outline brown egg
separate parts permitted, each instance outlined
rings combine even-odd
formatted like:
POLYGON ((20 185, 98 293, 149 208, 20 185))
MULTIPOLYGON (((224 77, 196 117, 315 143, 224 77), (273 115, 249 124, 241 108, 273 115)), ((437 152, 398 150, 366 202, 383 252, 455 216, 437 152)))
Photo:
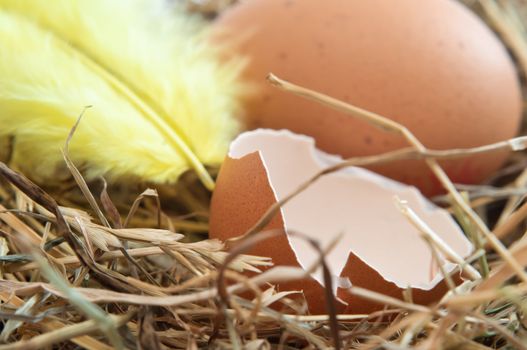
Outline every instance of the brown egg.
MULTIPOLYGON (((335 284, 331 287, 338 299, 338 312, 355 313, 367 313, 382 309, 382 305, 356 297, 349 292, 349 285, 359 286, 396 298, 402 298, 404 289, 412 287, 413 300, 422 305, 441 299, 447 290, 439 267, 430 248, 418 231, 395 204, 394 195, 406 202, 441 241, 461 258, 467 257, 474 249, 447 211, 436 207, 421 195, 415 187, 408 186, 361 168, 350 167, 335 173, 324 176, 286 204, 264 230, 281 230, 281 234, 258 244, 249 253, 272 258, 274 264, 301 267, 306 270, 317 263, 318 255, 305 241, 289 232, 299 232, 317 241, 327 253, 325 259, 335 284), (329 248, 338 236, 338 242, 333 249, 329 248)), ((255 224, 272 204, 285 197, 312 176, 341 160, 316 149, 312 138, 285 131, 257 130, 241 134, 231 145, 229 155, 221 168, 211 203, 210 237, 226 240, 243 234, 255 224)), ((310 278, 277 285, 280 291, 296 290, 303 292, 311 313, 317 314, 326 312, 326 306, 320 271, 316 271, 310 278)), ((448 273, 456 266, 441 257, 440 265, 448 273)), ((453 275, 454 280, 459 281, 458 274, 453 275)), ((472 269, 472 275, 477 277, 478 273, 472 269)))
MULTIPOLYGON (((346 157, 377 154, 408 146, 404 139, 373 127, 362 121, 270 86, 264 79, 270 71, 279 77, 385 116, 405 125, 430 149, 474 147, 514 137, 518 131, 521 112, 520 88, 514 65, 500 41, 482 21, 457 1, 447 0, 246 0, 223 14, 214 25, 217 42, 235 44, 238 52, 250 58, 245 77, 258 84, 261 90, 247 104, 246 127, 284 128, 315 137, 318 148, 346 157)), ((460 183, 479 183, 504 163, 508 153, 502 152, 443 162, 443 166, 453 181, 460 183)), ((440 186, 423 161, 401 161, 371 168, 376 171, 403 182, 415 185, 429 195, 441 191, 440 186)))

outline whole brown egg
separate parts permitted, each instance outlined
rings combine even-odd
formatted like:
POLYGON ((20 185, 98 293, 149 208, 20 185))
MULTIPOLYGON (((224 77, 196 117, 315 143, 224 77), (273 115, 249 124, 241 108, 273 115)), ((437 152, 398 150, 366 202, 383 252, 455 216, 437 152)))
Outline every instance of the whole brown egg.
MULTIPOLYGON (((248 129, 260 127, 279 129, 283 128, 314 137, 320 149, 346 157, 379 154, 409 145, 402 137, 383 131, 353 117, 272 87, 264 78, 271 72, 284 79, 342 100, 392 119, 409 128, 427 148, 444 149, 474 147, 514 137, 518 131, 521 113, 521 93, 515 68, 502 43, 484 23, 460 3, 448 0, 246 0, 226 11, 214 24, 215 40, 220 43, 234 44, 235 51, 249 57, 245 78, 257 84, 259 90, 247 102, 245 121, 248 129)), ((483 181, 506 161, 507 151, 440 162, 453 181, 459 183, 477 183, 483 181)), ((400 181, 418 186, 427 195, 441 193, 441 187, 423 161, 405 160, 370 168, 375 171, 400 181)))

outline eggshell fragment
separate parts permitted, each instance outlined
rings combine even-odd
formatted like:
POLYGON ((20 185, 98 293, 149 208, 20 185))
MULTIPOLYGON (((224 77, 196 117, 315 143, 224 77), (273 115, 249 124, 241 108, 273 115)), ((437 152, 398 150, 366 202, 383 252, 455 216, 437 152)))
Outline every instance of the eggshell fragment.
MULTIPOLYGON (((337 235, 343 235, 326 259, 335 281, 347 278, 354 285, 363 287, 398 298, 402 298, 402 288, 413 287, 414 302, 425 304, 440 298, 446 290, 442 276, 427 244, 394 204, 395 195, 408 202, 409 206, 462 258, 471 254, 472 246, 447 211, 435 206, 421 195, 416 188, 399 183, 362 168, 351 167, 321 178, 284 206, 267 226, 266 230, 282 230, 283 234, 263 242, 252 249, 251 254, 271 257, 276 265, 293 265, 307 269, 317 261, 318 255, 301 237, 287 235, 287 231, 300 232, 318 240, 323 248, 327 248, 337 235)), ((231 145, 230 152, 221 168, 211 203, 210 237, 225 240, 242 234, 255 224, 271 205, 291 192, 319 171, 339 162, 341 158, 316 150, 313 138, 284 131, 260 130, 241 134, 231 145)), ((278 287, 283 290, 303 290, 311 313, 323 313, 325 309, 321 273, 317 270, 309 280, 282 284, 278 287)), ((381 309, 380 305, 357 299, 336 283, 332 287, 341 302, 339 312, 366 313, 381 309)), ((452 271, 455 265, 443 259, 441 263, 446 271, 452 271)))
MULTIPOLYGON (((469 148, 500 141, 516 136, 519 128, 522 108, 520 86, 515 68, 503 45, 483 22, 456 0, 246 0, 223 13, 213 26, 217 33, 215 41, 221 43, 236 43, 234 51, 250 59, 244 77, 259 87, 259 92, 247 102, 246 124, 248 128, 283 128, 314 137, 320 149, 345 158, 378 154, 408 146, 404 138, 378 129, 365 122, 278 89, 267 83, 265 77, 271 72, 282 78, 392 119, 406 126, 429 149, 469 148)), ((498 152, 440 162, 449 176, 456 183, 480 183, 502 165, 508 153, 498 152)), ((405 160, 372 167, 374 171, 419 188, 428 196, 444 191, 423 161, 405 160)))

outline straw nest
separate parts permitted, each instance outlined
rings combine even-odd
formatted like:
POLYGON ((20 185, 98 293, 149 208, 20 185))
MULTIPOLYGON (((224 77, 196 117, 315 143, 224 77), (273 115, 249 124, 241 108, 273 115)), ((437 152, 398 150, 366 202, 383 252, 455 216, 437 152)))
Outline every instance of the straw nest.
MULTIPOLYGON (((483 279, 467 282, 452 290, 438 303, 426 306, 398 300, 353 286, 349 292, 385 305, 384 310, 368 315, 307 315, 302 300, 274 289, 273 282, 304 277, 304 272, 291 268, 273 267, 269 258, 244 255, 241 249, 228 252, 221 241, 206 240, 209 195, 193 174, 187 174, 177 186, 146 190, 146 185, 114 184, 110 188, 102 181, 87 184, 65 152, 65 161, 71 171, 53 184, 36 185, 9 166, 9 142, 1 146, 0 181, 0 316, 3 322, 0 349, 84 348, 89 349, 154 349, 185 348, 286 349, 290 348, 425 349, 527 349, 527 273, 523 270, 527 263, 526 217, 527 155, 517 151, 508 164, 483 185, 455 187, 432 160, 504 148, 521 151, 527 147, 527 138, 520 138, 472 150, 433 151, 421 148, 417 139, 408 149, 367 160, 373 162, 405 157, 432 159, 431 166, 450 194, 433 199, 454 214, 476 246, 476 252, 466 263, 479 270, 483 279)), ((527 42, 522 20, 527 13, 523 1, 465 0, 499 33, 514 55, 521 75, 527 71, 527 42)), ((234 1, 190 1, 192 10, 213 14, 234 1)), ((274 84, 293 93, 312 93, 278 79, 271 79, 274 84)), ((255 234, 276 211, 276 206, 250 231, 255 234)), ((340 166, 361 164, 365 159, 349 159, 340 166)), ((248 235, 245 246, 250 247, 258 236, 248 235)), ((323 103, 334 103, 329 98, 311 94, 323 103)), ((349 105, 350 114, 358 112, 349 105)), ((327 300, 329 311, 333 300, 327 300)))

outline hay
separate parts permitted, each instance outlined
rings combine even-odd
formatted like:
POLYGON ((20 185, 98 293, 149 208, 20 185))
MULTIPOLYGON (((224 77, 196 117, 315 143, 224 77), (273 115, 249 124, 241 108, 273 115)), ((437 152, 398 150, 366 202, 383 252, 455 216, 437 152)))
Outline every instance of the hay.
MULTIPOLYGON (((260 268, 270 266, 269 259, 241 254, 245 250, 274 234, 260 232, 282 205, 322 176, 346 166, 370 164, 408 158, 426 159, 433 165, 436 159, 456 157, 507 148, 517 151, 527 148, 524 136, 508 141, 473 149, 438 151, 417 147, 371 157, 349 159, 318 174, 268 211, 244 237, 244 243, 228 254, 219 241, 181 242, 182 235, 170 232, 174 225, 162 220, 159 197, 154 190, 146 190, 133 201, 123 224, 118 210, 104 185, 100 201, 104 212, 66 153, 65 158, 92 212, 100 218, 97 223, 83 208, 60 207, 50 195, 2 163, 0 173, 5 180, 0 188, 3 206, 0 213, 1 263, 0 297, 4 304, 0 315, 6 322, 0 337, 5 343, 0 349, 40 348, 69 341, 85 348, 133 348, 139 344, 144 348, 216 347, 220 348, 325 347, 359 348, 462 347, 481 349, 486 345, 497 348, 509 345, 519 349, 527 348, 523 343, 527 335, 524 325, 525 297, 527 293, 526 277, 521 266, 527 265, 527 238, 515 239, 508 250, 496 239, 495 232, 503 239, 522 231, 518 228, 527 214, 524 203, 491 232, 479 217, 475 223, 485 227, 479 233, 480 249, 468 263, 452 256, 474 279, 456 288, 437 305, 423 306, 385 296, 359 287, 351 287, 350 293, 386 305, 386 310, 369 315, 337 315, 333 312, 319 316, 305 315, 306 306, 291 297, 299 292, 279 292, 271 285, 281 281, 305 278, 307 272, 297 268, 275 267, 259 273, 260 268), (155 227, 127 228, 146 196, 154 196, 157 205, 142 208, 155 227), (492 244, 498 254, 483 250, 484 242, 492 244), (489 266, 490 272, 481 273, 485 279, 474 269, 489 266), (251 291, 255 299, 247 299, 241 291, 251 291), (268 306, 273 303, 281 304, 281 312, 268 306), (253 277, 245 276, 244 271, 257 272, 253 277), (470 264, 483 259, 486 265, 470 264), (154 228, 160 223, 169 229, 154 228)), ((273 82, 294 93, 299 93, 365 118, 374 123, 385 120, 380 116, 369 118, 367 112, 272 77, 273 82)), ((457 215, 468 223, 475 214, 466 200, 444 176, 445 186, 466 205, 457 205, 457 215)), ((494 198, 480 194, 478 198, 493 203, 494 198)), ((446 249, 430 239, 431 248, 446 249)), ((331 291, 327 296, 329 311, 333 303, 331 291)), ((402 208, 418 226, 423 224, 402 208)), ((331 285, 330 276, 326 272, 326 284, 331 285)))
MULTIPOLYGON (((427 149, 403 126, 368 112, 271 76, 270 81, 278 87, 336 108, 405 136, 411 147, 382 155, 349 159, 318 174, 274 206, 242 237, 243 243, 229 253, 221 241, 206 240, 209 193, 200 186, 195 175, 188 173, 177 186, 145 190, 146 185, 86 183, 65 150, 65 161, 73 176, 62 176, 56 183, 37 186, 22 175, 9 168, 9 140, 3 140, 0 168, 0 317, 3 321, 0 350, 53 348, 122 349, 220 348, 231 349, 353 348, 362 349, 527 349, 527 275, 524 271, 527 261, 526 216, 527 155, 519 152, 527 147, 526 136, 478 148, 440 151, 427 149), (351 287, 349 293, 384 305, 384 310, 368 315, 337 315, 333 310, 332 292, 326 293, 328 315, 308 315, 299 291, 277 291, 275 283, 304 278, 308 272, 294 267, 271 267, 270 259, 243 254, 251 246, 277 233, 261 231, 284 204, 322 176, 345 167, 393 161, 401 159, 425 159, 450 195, 434 198, 454 214, 478 249, 466 262, 451 256, 472 278, 456 288, 452 283, 451 290, 440 302, 427 306, 412 304, 410 290, 402 301, 359 287, 351 287), (435 161, 509 148, 517 152, 506 167, 495 174, 491 182, 483 185, 463 187, 453 185, 435 161)), ((525 38, 523 25, 511 16, 510 6, 520 6, 521 2, 468 1, 502 34, 525 73, 525 38)), ((434 242, 433 236, 404 206, 400 209, 422 230, 433 252, 447 249, 434 242)), ((233 1, 216 1, 218 8, 202 6, 205 13, 215 12, 233 1)), ((324 252, 318 248, 321 258, 319 262, 324 265, 324 252)), ((526 13, 523 7, 514 13, 522 15, 526 13)), ((326 273, 325 282, 330 285, 330 276, 326 273)))

